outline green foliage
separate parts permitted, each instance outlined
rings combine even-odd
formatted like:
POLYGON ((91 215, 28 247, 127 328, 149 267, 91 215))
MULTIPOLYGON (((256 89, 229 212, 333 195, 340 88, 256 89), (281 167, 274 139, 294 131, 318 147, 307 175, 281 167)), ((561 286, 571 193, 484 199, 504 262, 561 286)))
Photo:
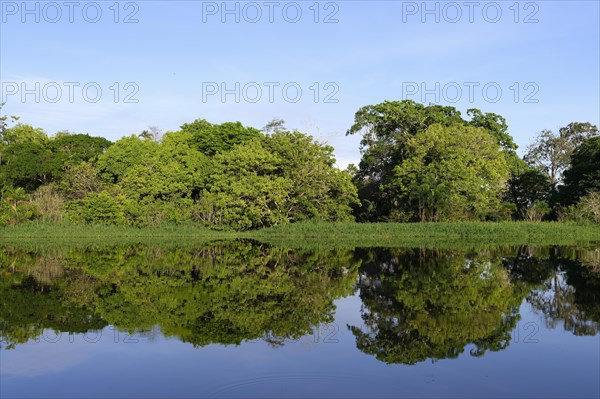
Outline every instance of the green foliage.
POLYGON ((58 191, 68 200, 83 199, 87 194, 101 191, 106 185, 101 178, 97 169, 93 164, 87 162, 83 162, 74 166, 68 166, 62 176, 57 186, 58 191))
POLYGON ((28 197, 24 189, 19 187, 15 188, 9 186, 5 186, 0 193, 0 226, 11 225, 22 223, 29 222, 39 217, 40 213, 36 205, 28 201, 28 197))
POLYGON ((260 130, 250 127, 245 127, 239 122, 226 122, 222 124, 212 124, 204 119, 198 119, 191 123, 187 123, 181 126, 182 131, 191 134, 190 142, 194 148, 204 154, 210 156, 230 150, 234 146, 257 138, 261 136, 260 130))
POLYGON ((600 223, 600 191, 592 191, 580 198, 579 202, 577 204, 564 207, 559 210, 560 214, 560 220, 565 221, 572 221, 582 223, 600 223))
POLYGON ((135 135, 131 135, 120 139, 107 149, 103 154, 98 157, 97 166, 102 176, 109 181, 115 183, 121 181, 128 170, 135 165, 152 164, 156 159, 155 155, 159 145, 156 141, 142 139, 135 135))
POLYGON ((495 140, 502 148, 503 150, 513 152, 517 149, 517 145, 514 142, 512 137, 508 132, 508 126, 505 119, 501 116, 493 113, 483 113, 477 109, 470 109, 466 112, 471 118, 469 124, 476 127, 485 129, 495 140))
POLYGON ((106 151, 112 143, 107 139, 100 137, 92 137, 87 134, 60 134, 48 143, 49 148, 53 153, 53 159, 52 161, 55 165, 54 177, 60 177, 65 168, 78 165, 83 162, 95 162, 98 156, 106 151))
POLYGON ((549 130, 543 130, 529 147, 525 159, 529 164, 538 168, 544 172, 548 177, 554 190, 562 179, 562 173, 569 165, 571 156, 574 152, 582 143, 598 134, 598 130, 596 126, 588 122, 582 123, 574 122, 560 129, 558 135, 549 130))
MULTIPOLYGON (((462 118, 460 112, 453 107, 434 105, 425 106, 409 100, 382 103, 361 108, 355 115, 355 122, 347 134, 362 133, 361 148, 362 156, 358 171, 354 177, 362 207, 355 209, 359 220, 379 221, 383 220, 406 221, 415 219, 414 203, 421 203, 419 212, 426 208, 438 208, 441 203, 450 203, 450 198, 456 204, 461 199, 449 193, 444 183, 434 176, 429 176, 411 184, 412 198, 406 198, 407 193, 402 191, 409 182, 400 183, 407 176, 397 177, 397 172, 415 173, 414 155, 416 150, 413 138, 423 134, 436 124, 441 131, 447 127, 468 132, 482 131, 488 136, 483 142, 496 145, 495 150, 506 158, 505 162, 513 163, 515 145, 507 130, 506 120, 498 114, 484 113, 474 108, 467 111, 472 120, 467 121, 462 118), (412 165, 402 165, 408 158, 412 158, 412 165)), ((468 204, 464 203, 457 210, 458 219, 472 217, 463 208, 468 204)), ((464 143, 457 142, 449 150, 465 153, 470 150, 460 148, 464 143)), ((490 217, 499 218, 499 209, 489 209, 484 212, 490 217)), ((417 220, 436 220, 436 216, 429 217, 426 212, 418 215, 417 220)), ((500 173, 499 183, 504 184, 504 173, 500 173)), ((459 178, 468 181, 471 176, 464 175, 459 178)), ((449 159, 454 154, 448 154, 449 159)))
POLYGON ((280 162, 278 169, 278 174, 291 183, 287 196, 286 215, 291 221, 297 221, 316 218, 322 220, 337 221, 350 220, 351 206, 359 203, 356 189, 352 184, 350 174, 334 167, 335 161, 333 153, 333 147, 316 142, 313 138, 296 131, 292 132, 280 131, 266 137, 265 144, 267 150, 279 156, 280 162))
POLYGON ((90 193, 82 201, 73 201, 69 203, 69 215, 72 220, 79 222, 105 224, 126 224, 127 220, 125 216, 125 210, 126 198, 121 194, 116 194, 105 190, 97 193, 90 193))
MULTIPOLYGON (((3 145, 8 146, 17 144, 34 143, 44 143, 48 141, 48 137, 44 130, 40 128, 35 128, 27 124, 19 123, 14 126, 9 128, 8 129, 5 125, 1 131, 2 135, 0 139, 3 145)), ((11 117, 15 120, 19 118, 11 117)))
POLYGON ((508 182, 505 198, 515 206, 513 215, 515 219, 520 219, 525 217, 529 209, 537 202, 546 202, 550 199, 551 185, 548 176, 536 168, 526 166, 520 170, 514 171, 511 178, 508 182))
POLYGON ((535 200, 531 205, 524 210, 523 219, 530 221, 540 221, 550 213, 551 209, 547 202, 540 200, 535 200))
MULTIPOLYGON (((561 211, 554 206, 557 196, 551 195, 553 180, 544 176, 543 166, 533 168, 518 157, 505 120, 502 116, 473 109, 466 111, 471 120, 464 120, 456 108, 437 105, 423 105, 405 99, 360 108, 347 134, 363 133, 361 144, 362 158, 359 166, 342 171, 336 167, 333 148, 297 131, 287 131, 282 120, 272 120, 264 128, 265 133, 237 122, 214 124, 202 119, 182 125, 181 130, 164 134, 154 127, 137 135, 124 137, 113 144, 107 139, 62 131, 49 138, 44 131, 22 123, 9 127, 7 117, 0 118, 0 188, 22 188, 27 193, 18 216, 10 206, 4 204, 3 225, 41 218, 46 221, 63 222, 67 211, 70 221, 147 227, 171 223, 180 224, 193 223, 219 229, 248 230, 304 221, 391 221, 403 222, 422 221, 538 219, 555 217, 561 211), (546 215, 545 202, 555 207, 550 215, 546 215)), ((588 123, 574 123, 560 130, 562 156, 579 146, 588 152, 573 155, 573 165, 566 175, 563 197, 579 198, 600 185, 595 183, 595 141, 586 139, 596 134, 595 127, 588 123)), ((544 143, 542 147, 552 153, 554 147, 544 143)))
POLYGON ((201 219, 219 225, 221 224, 239 230, 244 230, 310 219, 341 221, 350 219, 351 204, 357 202, 356 192, 348 174, 335 168, 332 148, 313 141, 312 137, 296 132, 280 132, 233 147, 230 151, 216 155, 213 160, 213 168, 208 182, 207 189, 199 203, 200 208, 199 213, 201 219))
POLYGON ((562 203, 569 205, 574 203, 591 191, 600 191, 600 137, 594 137, 583 142, 575 151, 572 156, 569 169, 564 172, 564 185, 560 187, 559 194, 562 203))
POLYGON ((5 184, 13 186, 22 187, 29 191, 33 191, 38 187, 51 181, 53 171, 55 171, 55 166, 53 162, 53 154, 45 144, 36 142, 23 142, 6 147, 3 156, 0 174, 0 178, 5 184))
POLYGON ((410 204, 415 213, 415 217, 422 221, 485 219, 500 208, 500 195, 508 176, 508 171, 505 160, 497 145, 487 132, 479 128, 459 125, 445 126, 437 124, 429 127, 425 132, 417 133, 406 144, 406 156, 403 162, 395 167, 394 175, 388 184, 383 187, 398 193, 396 203, 410 204))

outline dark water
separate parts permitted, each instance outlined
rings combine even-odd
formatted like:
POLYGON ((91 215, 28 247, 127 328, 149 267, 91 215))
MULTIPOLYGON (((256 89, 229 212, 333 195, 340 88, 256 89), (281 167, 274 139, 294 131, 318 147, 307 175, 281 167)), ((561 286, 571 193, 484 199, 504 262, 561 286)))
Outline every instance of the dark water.
POLYGON ((15 397, 395 397, 600 397, 600 249, 596 247, 527 247, 466 249, 286 249, 245 241, 195 245, 137 245, 27 249, 0 247, 0 398, 15 397))

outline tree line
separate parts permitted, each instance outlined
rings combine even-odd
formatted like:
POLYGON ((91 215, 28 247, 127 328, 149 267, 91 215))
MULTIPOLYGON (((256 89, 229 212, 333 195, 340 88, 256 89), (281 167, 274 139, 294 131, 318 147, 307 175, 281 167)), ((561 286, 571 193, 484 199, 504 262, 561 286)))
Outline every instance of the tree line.
POLYGON ((18 117, 0 117, 0 225, 42 220, 53 222, 94 223, 145 226, 163 223, 195 223, 220 228, 246 230, 305 220, 348 221, 387 221, 416 222, 467 220, 582 220, 600 222, 600 140, 597 127, 589 123, 572 122, 557 133, 547 130, 542 131, 521 159, 503 116, 474 109, 467 110, 468 120, 454 107, 421 104, 405 100, 385 102, 360 108, 347 135, 361 134, 361 162, 342 171, 336 167, 332 147, 298 131, 286 129, 282 120, 272 120, 261 130, 234 122, 214 124, 202 119, 183 124, 178 131, 162 133, 156 127, 122 138, 113 143, 105 138, 61 131, 50 137, 44 130, 20 122, 18 117))

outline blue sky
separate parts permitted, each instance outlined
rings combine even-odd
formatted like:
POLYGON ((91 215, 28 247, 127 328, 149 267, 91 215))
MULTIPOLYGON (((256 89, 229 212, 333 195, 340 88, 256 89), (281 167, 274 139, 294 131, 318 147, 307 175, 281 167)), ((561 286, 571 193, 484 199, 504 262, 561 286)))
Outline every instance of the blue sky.
POLYGON ((275 117, 285 119, 289 128, 296 128, 334 145, 339 167, 359 160, 358 138, 344 136, 358 108, 388 100, 410 99, 456 106, 464 115, 469 107, 504 115, 521 151, 541 129, 556 129, 573 121, 588 121, 600 125, 600 10, 598 1, 472 2, 339 1, 335 2, 295 1, 251 2, 141 1, 49 2, 0 1, 0 79, 2 86, 3 113, 22 116, 22 121, 44 128, 50 135, 62 129, 115 139, 156 125, 165 132, 200 117, 215 123, 238 120, 259 128, 275 117), (222 99, 222 88, 231 91, 222 99))

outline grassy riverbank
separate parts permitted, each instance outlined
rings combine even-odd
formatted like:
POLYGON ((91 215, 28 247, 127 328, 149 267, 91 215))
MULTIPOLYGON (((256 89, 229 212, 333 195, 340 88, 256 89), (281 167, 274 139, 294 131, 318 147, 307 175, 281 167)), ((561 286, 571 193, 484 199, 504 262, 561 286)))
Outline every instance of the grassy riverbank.
POLYGON ((112 242, 117 243, 125 241, 206 241, 236 239, 253 239, 284 246, 406 246, 439 245, 446 243, 484 244, 530 244, 563 245, 583 242, 600 241, 600 225, 582 225, 567 223, 555 223, 503 222, 497 223, 467 222, 411 224, 401 223, 322 223, 314 222, 283 225, 265 229, 245 232, 221 231, 190 225, 166 225, 142 228, 113 226, 88 225, 30 224, 7 227, 0 229, 0 242, 15 244, 19 242, 112 242))

